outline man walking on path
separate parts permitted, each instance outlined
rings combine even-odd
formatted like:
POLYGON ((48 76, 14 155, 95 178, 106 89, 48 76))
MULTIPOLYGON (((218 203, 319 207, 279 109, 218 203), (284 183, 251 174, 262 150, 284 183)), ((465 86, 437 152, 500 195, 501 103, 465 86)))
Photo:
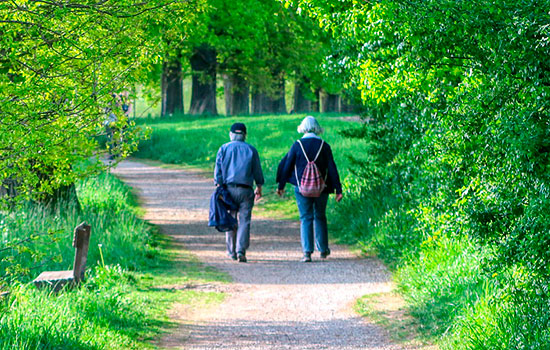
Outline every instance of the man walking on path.
POLYGON ((251 215, 254 204, 254 199, 259 200, 262 195, 262 186, 264 183, 264 179, 259 157, 257 150, 245 141, 247 133, 246 126, 242 123, 234 123, 231 127, 229 135, 231 141, 221 146, 217 154, 216 163, 214 173, 214 179, 217 186, 225 185, 230 193, 232 198, 238 206, 238 210, 231 214, 238 215, 238 225, 236 229, 226 232, 226 242, 228 255, 234 260, 241 262, 246 262, 246 250, 249 248, 251 215), (253 190, 254 181, 256 184, 256 191, 253 190))

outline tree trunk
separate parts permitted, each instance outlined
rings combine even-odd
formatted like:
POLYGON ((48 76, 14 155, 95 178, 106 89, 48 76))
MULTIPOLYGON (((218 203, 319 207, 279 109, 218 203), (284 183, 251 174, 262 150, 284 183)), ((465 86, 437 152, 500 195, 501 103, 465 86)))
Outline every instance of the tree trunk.
POLYGON ((356 105, 349 100, 345 98, 342 98, 341 101, 341 107, 340 109, 342 113, 353 113, 357 111, 356 105))
POLYGON ((252 114, 286 114, 286 106, 285 93, 284 86, 285 88, 285 83, 284 79, 281 79, 278 85, 278 90, 274 98, 273 97, 264 92, 256 91, 252 93, 252 114))
POLYGON ((272 102, 266 94, 262 92, 256 91, 252 93, 252 100, 251 102, 252 114, 257 114, 272 113, 272 102))
POLYGON ((293 108, 292 112, 295 113, 304 113, 311 112, 312 110, 312 101, 307 99, 303 93, 303 89, 305 88, 302 84, 296 83, 294 91, 293 100, 293 108))
POLYGON ((279 114, 285 114, 287 113, 286 104, 285 81, 284 77, 280 79, 278 86, 278 92, 276 96, 273 100, 273 109, 274 113, 279 114))
POLYGON ((322 106, 322 112, 325 113, 335 112, 339 112, 339 95, 335 94, 326 93, 323 97, 322 106))
POLYGON ((13 204, 13 199, 19 195, 18 186, 20 185, 19 182, 10 177, 7 178, 2 181, 4 182, 0 182, 0 198, 1 198, 10 204, 13 204))
POLYGON ((248 82, 237 74, 224 75, 224 91, 226 106, 226 116, 235 115, 249 115, 249 87, 248 82))
POLYGON ((178 113, 183 113, 184 109, 183 95, 182 68, 181 60, 178 58, 163 63, 163 69, 161 86, 162 94, 161 116, 163 117, 172 115, 178 113))
POLYGON ((211 115, 217 115, 216 96, 216 54, 215 50, 205 45, 203 45, 195 50, 190 60, 192 71, 192 93, 189 114, 196 115, 208 114, 211 115))
POLYGON ((314 93, 315 97, 315 99, 316 100, 312 101, 312 112, 320 112, 320 89, 316 89, 314 93))

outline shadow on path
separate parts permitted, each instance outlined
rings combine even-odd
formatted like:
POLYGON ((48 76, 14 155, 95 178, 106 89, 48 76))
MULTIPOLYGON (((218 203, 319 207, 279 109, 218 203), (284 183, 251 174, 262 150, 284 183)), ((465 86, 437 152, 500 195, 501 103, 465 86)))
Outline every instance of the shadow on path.
POLYGON ((113 171, 137 191, 146 213, 145 218, 160 227, 161 231, 173 238, 204 263, 229 274, 233 282, 222 288, 227 294, 225 301, 217 307, 197 310, 175 308, 171 316, 182 324, 175 333, 166 336, 161 342, 161 347, 177 349, 347 349, 398 349, 402 348, 390 344, 384 331, 355 314, 352 309, 356 299, 366 294, 387 292, 392 289, 388 272, 378 260, 359 258, 342 246, 331 246, 332 253, 328 260, 320 260, 316 252, 313 263, 308 264, 300 263, 301 253, 298 222, 253 218, 250 249, 247 253, 249 264, 235 263, 225 253, 225 235, 207 226, 209 198, 214 189, 213 181, 188 170, 168 169, 125 160, 113 171))

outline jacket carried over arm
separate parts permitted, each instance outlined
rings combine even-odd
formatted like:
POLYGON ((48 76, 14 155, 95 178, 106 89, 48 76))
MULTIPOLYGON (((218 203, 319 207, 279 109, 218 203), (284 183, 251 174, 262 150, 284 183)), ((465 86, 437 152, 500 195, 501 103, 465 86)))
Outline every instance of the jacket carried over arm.
MULTIPOLYGON (((298 177, 298 181, 300 180, 307 164, 307 160, 297 140, 292 146, 290 150, 280 163, 277 173, 278 190, 283 190, 287 181, 296 187, 298 184, 296 177, 296 172, 298 177)), ((325 142, 319 156, 315 162, 324 179, 326 177, 326 187, 324 192, 342 194, 342 188, 339 176, 330 146, 325 142)), ((318 137, 308 137, 300 139, 309 159, 313 160, 318 152, 322 142, 318 137)))
POLYGON ((210 200, 209 219, 208 226, 214 226, 219 232, 226 232, 234 229, 237 225, 237 220, 232 216, 230 212, 238 209, 238 205, 236 205, 227 189, 223 186, 218 186, 212 195, 210 200))

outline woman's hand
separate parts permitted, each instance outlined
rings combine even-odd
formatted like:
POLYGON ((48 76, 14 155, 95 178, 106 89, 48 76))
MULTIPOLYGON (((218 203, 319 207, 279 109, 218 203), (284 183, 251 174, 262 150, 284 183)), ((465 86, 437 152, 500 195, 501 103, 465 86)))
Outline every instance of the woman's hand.
POLYGON ((257 186, 255 192, 255 200, 257 201, 261 199, 262 195, 262 188, 261 186, 257 186))
POLYGON ((342 194, 336 194, 335 198, 336 202, 340 202, 342 200, 343 196, 342 194))

